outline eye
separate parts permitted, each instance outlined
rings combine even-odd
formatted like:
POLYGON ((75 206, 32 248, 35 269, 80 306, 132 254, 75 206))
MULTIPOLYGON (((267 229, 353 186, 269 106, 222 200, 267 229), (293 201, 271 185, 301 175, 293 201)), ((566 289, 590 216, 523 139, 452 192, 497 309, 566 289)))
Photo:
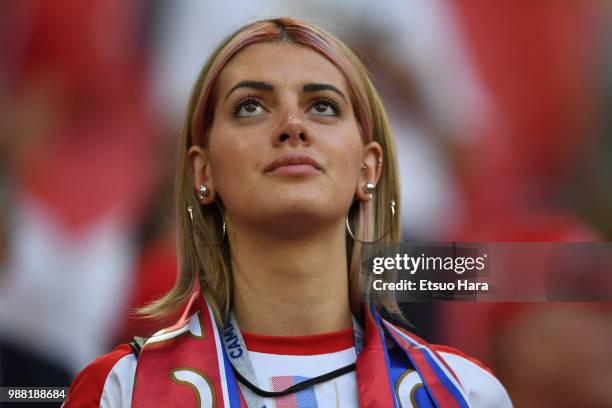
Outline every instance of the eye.
POLYGON ((311 108, 311 110, 314 114, 324 116, 338 116, 342 113, 338 103, 329 99, 325 98, 318 98, 314 103, 311 108))
POLYGON ((264 110, 258 97, 248 96, 247 97, 241 98, 234 106, 233 112, 234 116, 244 118, 249 117, 253 117, 258 116, 264 113, 264 110))

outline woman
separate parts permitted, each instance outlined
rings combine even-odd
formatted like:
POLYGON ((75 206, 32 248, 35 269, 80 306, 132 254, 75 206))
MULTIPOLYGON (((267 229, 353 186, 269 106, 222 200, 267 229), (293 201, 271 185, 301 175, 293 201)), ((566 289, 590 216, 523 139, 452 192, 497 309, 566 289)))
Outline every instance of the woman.
POLYGON ((151 315, 164 315, 189 301, 183 318, 174 326, 154 334, 142 347, 123 345, 92 363, 74 381, 65 406, 96 406, 309 407, 512 406, 503 387, 487 370, 454 350, 432 346, 380 318, 378 310, 397 311, 392 299, 370 297, 360 304, 356 262, 360 242, 399 240, 398 183, 393 144, 383 107, 361 63, 348 48, 331 35, 303 21, 287 18, 255 22, 238 30, 217 48, 204 68, 194 88, 181 141, 177 181, 180 277, 172 292, 144 311, 151 315))

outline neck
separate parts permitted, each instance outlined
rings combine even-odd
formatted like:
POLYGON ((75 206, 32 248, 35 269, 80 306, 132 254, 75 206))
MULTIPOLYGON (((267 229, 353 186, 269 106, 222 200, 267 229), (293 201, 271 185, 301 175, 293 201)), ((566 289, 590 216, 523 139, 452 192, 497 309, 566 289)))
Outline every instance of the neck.
POLYGON ((351 326, 351 316, 349 300, 348 271, 344 230, 341 225, 299 237, 288 238, 244 230, 233 224, 233 233, 229 236, 232 255, 233 293, 233 309, 240 328, 248 332, 276 336, 295 336, 317 334, 342 330, 351 326))

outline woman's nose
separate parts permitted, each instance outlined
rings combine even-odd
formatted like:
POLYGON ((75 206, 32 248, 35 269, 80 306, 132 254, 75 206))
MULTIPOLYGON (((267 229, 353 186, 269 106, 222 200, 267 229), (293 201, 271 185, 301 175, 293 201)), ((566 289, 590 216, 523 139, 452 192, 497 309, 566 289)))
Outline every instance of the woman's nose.
POLYGON ((278 143, 288 143, 292 144, 299 143, 306 144, 310 142, 310 138, 307 131, 301 118, 294 114, 289 114, 286 119, 280 130, 276 139, 278 143))

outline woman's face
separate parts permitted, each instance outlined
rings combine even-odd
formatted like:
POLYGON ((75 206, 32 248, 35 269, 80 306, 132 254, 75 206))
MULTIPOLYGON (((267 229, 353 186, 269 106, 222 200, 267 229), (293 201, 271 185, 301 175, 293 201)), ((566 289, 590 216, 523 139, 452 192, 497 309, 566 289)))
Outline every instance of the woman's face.
POLYGON ((206 148, 191 147, 190 154, 194 167, 196 188, 203 183, 214 192, 201 202, 208 204, 216 199, 222 201, 226 217, 231 225, 255 226, 281 230, 290 233, 298 233, 307 228, 343 220, 356 193, 363 198, 363 183, 377 180, 376 160, 381 156, 380 147, 375 142, 364 146, 352 107, 348 88, 342 73, 322 55, 306 47, 290 43, 260 43, 248 47, 235 56, 222 72, 216 85, 214 117, 206 148), (369 165, 362 169, 364 162, 369 165))

